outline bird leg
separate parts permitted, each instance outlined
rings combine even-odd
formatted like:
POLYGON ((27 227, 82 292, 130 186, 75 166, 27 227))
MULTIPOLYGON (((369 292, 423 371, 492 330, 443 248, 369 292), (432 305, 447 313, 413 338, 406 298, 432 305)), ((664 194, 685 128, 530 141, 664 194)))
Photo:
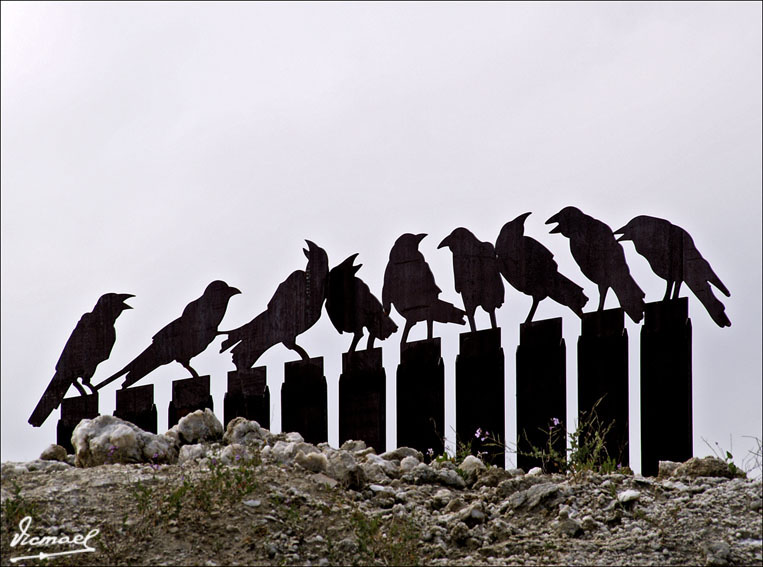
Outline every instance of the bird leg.
POLYGON ((200 377, 198 373, 191 367, 189 362, 187 362, 179 361, 182 366, 191 373, 193 378, 199 379, 200 377))
POLYGON ((406 322, 402 336, 401 341, 401 345, 406 343, 409 332, 414 323, 410 320, 406 320, 406 322))
POLYGON ((298 353, 303 360, 309 360, 310 358, 306 351, 303 348, 296 344, 295 340, 283 341, 284 346, 285 346, 291 350, 293 350, 298 353))
POLYGON ((349 349, 348 352, 354 352, 362 336, 362 332, 358 333, 355 333, 349 349))
POLYGON ((491 310, 489 313, 490 320, 491 324, 491 328, 495 329, 496 327, 497 329, 497 323, 496 319, 495 310, 491 310))
POLYGON ((675 284, 675 286, 672 299, 678 299, 679 295, 679 291, 682 283, 679 279, 675 284))
POLYGON ((539 300, 537 298, 533 297, 533 301, 530 312, 529 312, 527 317, 524 323, 526 324, 531 322, 534 315, 539 304, 539 300))
POLYGON ((367 350, 370 350, 374 348, 374 342, 376 337, 372 334, 370 332, 367 341, 367 350))
POLYGON ((91 394, 95 394, 97 391, 92 385, 89 378, 82 380, 82 384, 88 388, 89 389, 91 394))
POLYGON ((667 282, 667 286, 665 294, 663 298, 663 301, 667 301, 670 297, 674 282, 672 280, 668 280, 667 282))
POLYGON ((80 384, 76 379, 73 383, 73 384, 79 392, 81 396, 86 396, 87 394, 86 390, 80 384))
POLYGON ((602 311, 604 308, 605 300, 609 287, 606 285, 600 285, 598 286, 600 295, 600 299, 597 311, 602 311))
POLYGON ((432 320, 431 318, 427 320, 427 339, 430 340, 433 338, 433 318, 432 320))
MULTIPOLYGON (((468 319, 471 332, 475 332, 476 330, 476 325, 474 317, 474 312, 467 314, 468 319)), ((431 338, 431 335, 430 337, 427 338, 431 338)))

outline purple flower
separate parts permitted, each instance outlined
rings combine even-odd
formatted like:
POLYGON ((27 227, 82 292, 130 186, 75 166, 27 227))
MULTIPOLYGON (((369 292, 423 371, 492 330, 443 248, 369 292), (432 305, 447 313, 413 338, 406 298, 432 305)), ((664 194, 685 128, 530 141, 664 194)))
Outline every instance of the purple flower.
POLYGON ((431 458, 434 454, 434 452, 432 448, 428 448, 427 453, 427 455, 431 458))
POLYGON ((482 434, 482 432, 481 428, 478 427, 476 431, 475 432, 475 438, 480 438, 482 434))
POLYGON ((554 427, 558 426, 560 424, 560 420, 558 418, 554 417, 553 419, 552 417, 552 422, 554 427))

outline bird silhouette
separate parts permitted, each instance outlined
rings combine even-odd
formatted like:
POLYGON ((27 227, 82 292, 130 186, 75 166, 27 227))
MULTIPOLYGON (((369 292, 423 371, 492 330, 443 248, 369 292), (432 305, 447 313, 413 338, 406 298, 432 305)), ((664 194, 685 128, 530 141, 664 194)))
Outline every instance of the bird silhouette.
POLYGON ((415 323, 421 321, 427 321, 427 338, 431 339, 433 335, 433 322, 465 324, 464 318, 465 312, 446 302, 439 299, 440 289, 436 284, 432 271, 418 248, 419 243, 427 235, 406 233, 400 236, 392 247, 385 271, 382 295, 382 302, 385 313, 389 314, 392 305, 407 320, 401 340, 401 344, 406 342, 410 330, 415 323))
POLYGON ((545 224, 558 223, 550 232, 559 233, 569 238, 571 252, 584 275, 599 286, 599 311, 603 310, 607 292, 611 287, 616 295, 621 306, 633 321, 637 323, 641 321, 645 309, 644 294, 630 274, 625 258, 623 247, 617 241, 610 227, 604 223, 585 214, 575 207, 566 207, 547 220, 545 224))
POLYGON ((222 281, 217 280, 210 283, 201 296, 187 305, 181 316, 164 327, 153 336, 151 344, 132 361, 119 371, 99 384, 97 390, 120 377, 126 375, 121 388, 127 388, 161 366, 176 361, 189 371, 194 378, 199 378, 199 374, 190 366, 190 359, 203 352, 219 333, 218 326, 224 317, 230 297, 242 292, 222 281))
POLYGON ((109 357, 116 339, 115 324, 116 320, 123 311, 132 307, 123 302, 134 296, 130 294, 106 293, 100 297, 92 311, 82 316, 69 338, 56 365, 56 372, 28 421, 32 425, 36 427, 41 426, 53 410, 57 408, 71 385, 75 386, 82 396, 87 395, 83 385, 96 392, 90 382, 98 365, 109 357), (81 379, 82 385, 77 382, 81 379))
POLYGON ((364 326, 368 331, 367 349, 371 349, 376 338, 382 340, 386 339, 397 330, 397 326, 394 322, 383 310, 381 302, 372 294, 367 284, 355 275, 362 265, 353 265, 357 254, 353 254, 331 270, 328 276, 327 289, 326 310, 332 323, 339 333, 349 332, 355 334, 348 352, 353 352, 362 336, 364 326))
POLYGON ((584 305, 588 302, 582 288, 560 273, 557 264, 553 259, 553 254, 539 242, 532 238, 524 235, 524 222, 531 213, 527 212, 506 223, 502 228, 496 241, 495 249, 498 259, 500 272, 509 283, 519 291, 533 297, 533 303, 525 323, 531 322, 540 301, 548 297, 559 303, 568 307, 582 319, 584 305))
POLYGON ((307 352, 296 343, 296 337, 307 330, 318 321, 323 307, 328 269, 328 257, 326 251, 307 239, 308 248, 303 251, 308 260, 305 270, 297 270, 290 274, 288 278, 279 285, 266 310, 244 325, 231 331, 224 331, 228 336, 222 344, 220 353, 232 347, 233 362, 238 370, 251 368, 264 352, 273 346, 280 343, 299 354, 302 359, 309 360, 307 352))
POLYGON ((441 241, 437 249, 448 247, 452 251, 455 288, 461 295, 471 331, 476 331, 475 312, 477 307, 482 307, 489 315, 492 329, 497 327, 495 310, 504 303, 504 288, 499 271, 495 250, 491 243, 479 241, 474 234, 465 228, 460 227, 453 230, 450 235, 441 241))
POLYGON ((669 299, 672 291, 673 300, 678 298, 682 281, 687 285, 701 302, 719 327, 731 326, 731 322, 725 313, 725 307, 713 294, 710 283, 728 297, 730 293, 700 253, 688 232, 664 219, 643 215, 634 218, 614 233, 623 235, 617 241, 632 241, 637 252, 645 258, 656 275, 668 281, 663 301, 669 299))

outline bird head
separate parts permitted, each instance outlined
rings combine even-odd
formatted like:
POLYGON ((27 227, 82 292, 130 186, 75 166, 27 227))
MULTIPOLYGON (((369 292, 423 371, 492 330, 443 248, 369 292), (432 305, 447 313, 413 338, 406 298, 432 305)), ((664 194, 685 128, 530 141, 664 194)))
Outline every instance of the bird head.
POLYGON ((135 295, 129 294, 107 293, 100 297, 94 309, 107 311, 113 313, 118 314, 127 309, 132 309, 132 307, 124 302, 135 295))
POLYGON ((419 243, 428 235, 424 233, 416 234, 406 233, 397 238, 390 252, 390 261, 400 261, 409 259, 417 254, 419 243))
POLYGON ((215 280, 209 284, 205 290, 204 295, 211 295, 229 298, 237 294, 241 294, 240 290, 234 287, 230 286, 225 282, 220 280, 215 280))
POLYGON ((362 266, 363 264, 353 265, 358 253, 355 253, 348 257, 338 265, 331 269, 330 274, 330 278, 334 279, 338 277, 349 279, 353 277, 362 266))
POLYGON ((306 239, 307 248, 302 250, 308 261, 308 267, 324 274, 324 275, 328 273, 328 257, 325 250, 313 242, 306 239))
POLYGON ((650 234, 653 237, 658 224, 663 223, 669 226, 668 221, 644 215, 640 215, 632 219, 624 226, 614 232, 615 235, 620 235, 617 239, 618 242, 625 241, 634 241, 650 238, 650 234))
POLYGON ((450 248, 454 252, 464 251, 469 245, 478 245, 479 242, 475 236, 467 228, 459 227, 452 231, 450 235, 443 239, 438 246, 438 249, 446 247, 450 248))
POLYGON ((585 215, 578 209, 569 205, 548 219, 544 224, 559 223, 549 233, 560 233, 565 236, 568 236, 574 232, 573 228, 577 223, 575 222, 585 215))

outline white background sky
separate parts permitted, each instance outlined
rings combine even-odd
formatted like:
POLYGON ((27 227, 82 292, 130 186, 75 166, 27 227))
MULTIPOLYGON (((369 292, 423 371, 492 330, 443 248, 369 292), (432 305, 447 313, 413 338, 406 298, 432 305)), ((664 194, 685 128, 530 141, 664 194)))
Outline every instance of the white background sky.
MULTIPOLYGON (((133 293, 132 307, 117 320, 117 340, 110 359, 98 367, 96 382, 124 366, 213 279, 222 279, 244 292, 232 299, 221 328, 237 327, 262 311, 278 285, 292 270, 304 268, 303 241, 307 237, 326 249, 332 266, 356 251, 363 266, 358 274, 379 297, 389 249, 402 232, 427 232, 421 247, 447 300, 461 304, 454 290, 450 252, 435 247, 457 225, 493 243, 503 223, 529 210, 526 232, 553 250, 562 272, 584 287, 594 309, 598 293, 573 262, 566 237, 549 234, 543 221, 566 205, 574 205, 616 229, 640 213, 666 218, 686 229, 733 295, 723 299, 733 327, 719 329, 692 294, 689 302, 694 331, 694 451, 701 455, 710 453, 702 438, 733 451, 738 464, 761 431, 761 3, 383 3, 2 3, 2 461, 33 459, 55 438, 56 411, 39 430, 26 423, 74 326, 104 292, 133 293)), ((314 356, 324 356, 330 401, 330 442, 337 444, 337 381, 349 335, 339 336, 326 316, 297 340, 314 356)), ((506 302, 497 314, 507 358, 507 439, 514 437, 515 348, 531 299, 507 286, 506 302)), ((535 319, 563 316, 568 355, 568 413, 575 416, 577 317, 549 299, 541 304, 535 319)), ((201 374, 210 374, 219 418, 231 355, 219 355, 220 338, 191 363, 201 374)), ((461 327, 436 325, 446 365, 446 429, 454 427, 454 364, 461 327)), ((165 428, 171 381, 188 375, 174 362, 140 382, 156 384, 160 431, 165 428)), ((626 243, 627 262, 649 301, 660 300, 666 285, 626 243)), ((628 320, 631 366, 631 440, 638 448, 638 327, 628 320)), ((264 356, 274 401, 278 398, 284 362, 296 357, 279 344, 264 356)), ((393 400, 399 333, 383 343, 389 400, 393 400)), ((102 391, 101 412, 112 413, 116 383, 102 391)), ((393 407, 388 408, 388 441, 394 441, 393 407)), ((478 325, 484 329, 488 317, 479 310, 478 325)), ((272 429, 281 427, 276 403, 272 429)), ((419 323, 410 338, 425 336, 419 323)), ((618 306, 611 292, 606 307, 618 306)))

